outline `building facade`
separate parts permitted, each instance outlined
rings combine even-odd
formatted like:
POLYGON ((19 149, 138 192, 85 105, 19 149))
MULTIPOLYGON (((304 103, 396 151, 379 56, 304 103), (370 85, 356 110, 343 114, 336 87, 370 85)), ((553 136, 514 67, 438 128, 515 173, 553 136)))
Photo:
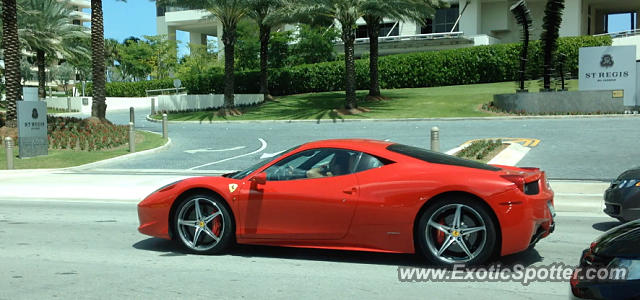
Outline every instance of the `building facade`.
MULTIPOLYGON (((449 7, 438 9, 434 17, 425 21, 425 25, 385 19, 379 39, 381 55, 438 50, 455 48, 516 42, 520 41, 520 27, 509 10, 514 0, 449 0, 449 7)), ((640 58, 640 1, 632 0, 566 0, 560 32, 560 37, 606 34, 613 35, 615 45, 637 45, 639 60, 640 58), (624 13, 629 14, 631 26, 628 31, 615 33, 610 31, 607 27, 609 15, 624 13)), ((166 34, 175 41, 177 30, 188 32, 190 37, 189 43, 206 44, 207 36, 222 36, 222 25, 214 19, 208 18, 209 14, 203 10, 189 10, 177 7, 157 7, 157 34, 166 34)), ((526 0, 533 18, 531 37, 537 40, 541 34, 546 0, 526 0)), ((358 26, 356 44, 356 57, 367 53, 369 40, 363 20, 358 20, 358 26)), ((335 49, 341 51, 342 46, 338 41, 335 49)), ((220 42, 219 49, 223 49, 220 42)))

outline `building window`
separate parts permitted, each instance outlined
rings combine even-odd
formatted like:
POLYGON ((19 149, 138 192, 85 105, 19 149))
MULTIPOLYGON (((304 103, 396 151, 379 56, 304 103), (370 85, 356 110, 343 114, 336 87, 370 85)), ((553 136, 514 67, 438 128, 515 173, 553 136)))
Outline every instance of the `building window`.
POLYGON ((437 9, 435 15, 432 26, 433 33, 441 33, 454 31, 458 31, 459 27, 457 24, 455 28, 453 28, 458 18, 459 14, 459 5, 452 5, 448 8, 437 9))
POLYGON ((425 24, 425 26, 423 26, 422 25, 420 34, 428 34, 433 33, 433 19, 426 19, 425 24))
MULTIPOLYGON (((398 24, 397 26, 395 22, 391 23, 385 23, 381 24, 380 28, 379 37, 394 36, 398 36, 399 34, 399 26, 398 24)), ((356 38, 368 38, 367 26, 365 25, 359 25, 356 31, 356 38)))
POLYGON ((73 19, 72 24, 77 25, 82 25, 80 20, 74 20, 73 19))

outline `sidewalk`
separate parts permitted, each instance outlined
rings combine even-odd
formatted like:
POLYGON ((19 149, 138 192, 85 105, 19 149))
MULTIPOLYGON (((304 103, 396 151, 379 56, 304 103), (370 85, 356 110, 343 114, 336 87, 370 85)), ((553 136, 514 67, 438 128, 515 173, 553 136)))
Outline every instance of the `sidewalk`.
MULTIPOLYGON (((50 170, 0 171, 0 199, 15 200, 19 199, 40 200, 52 199, 87 200, 112 200, 138 202, 159 188, 169 183, 182 179, 195 176, 207 176, 216 174, 217 172, 210 171, 206 174, 199 174, 183 173, 177 170, 173 173, 169 171, 153 173, 143 173, 141 169, 136 172, 128 172, 124 170, 115 172, 106 170, 99 172, 86 172, 50 170)), ((557 212, 575 212, 602 213, 603 193, 609 185, 609 182, 587 181, 551 181, 550 183, 555 192, 555 206, 557 212)))

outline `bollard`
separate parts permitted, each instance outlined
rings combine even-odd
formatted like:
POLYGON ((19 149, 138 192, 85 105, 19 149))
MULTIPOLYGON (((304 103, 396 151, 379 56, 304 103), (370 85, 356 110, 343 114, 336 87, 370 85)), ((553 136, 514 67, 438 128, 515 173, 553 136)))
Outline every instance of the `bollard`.
POLYGON ((435 126, 431 128, 431 150, 436 152, 440 152, 439 133, 439 128, 436 126, 435 126))
POLYGON ((167 114, 165 113, 163 113, 162 118, 162 126, 163 138, 166 139, 168 138, 168 127, 167 114))
POLYGON ((129 151, 130 153, 134 153, 135 151, 135 131, 134 124, 133 122, 129 122, 129 151))
POLYGON ((130 123, 133 123, 134 128, 135 126, 135 114, 134 107, 130 107, 130 123))
POLYGON ((67 112, 71 112, 72 109, 71 104, 71 98, 69 97, 67 97, 67 112))
POLYGON ((13 141, 11 137, 6 137, 4 141, 5 145, 7 164, 7 170, 11 170, 14 169, 14 165, 13 160, 14 157, 13 152, 13 141))
POLYGON ((153 97, 151 99, 151 113, 149 114, 154 115, 156 114, 155 106, 156 104, 156 99, 157 98, 153 97))

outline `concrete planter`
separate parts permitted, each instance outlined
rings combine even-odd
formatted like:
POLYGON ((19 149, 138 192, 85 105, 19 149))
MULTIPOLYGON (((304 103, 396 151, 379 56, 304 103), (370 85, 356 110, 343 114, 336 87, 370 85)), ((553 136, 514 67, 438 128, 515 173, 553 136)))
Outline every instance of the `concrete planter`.
POLYGON ((562 91, 558 92, 517 93, 513 94, 502 94, 494 95, 494 99, 493 104, 498 108, 511 113, 544 114, 553 114, 576 113, 586 114, 597 113, 622 113, 626 110, 623 102, 623 98, 613 98, 613 91, 562 91))

